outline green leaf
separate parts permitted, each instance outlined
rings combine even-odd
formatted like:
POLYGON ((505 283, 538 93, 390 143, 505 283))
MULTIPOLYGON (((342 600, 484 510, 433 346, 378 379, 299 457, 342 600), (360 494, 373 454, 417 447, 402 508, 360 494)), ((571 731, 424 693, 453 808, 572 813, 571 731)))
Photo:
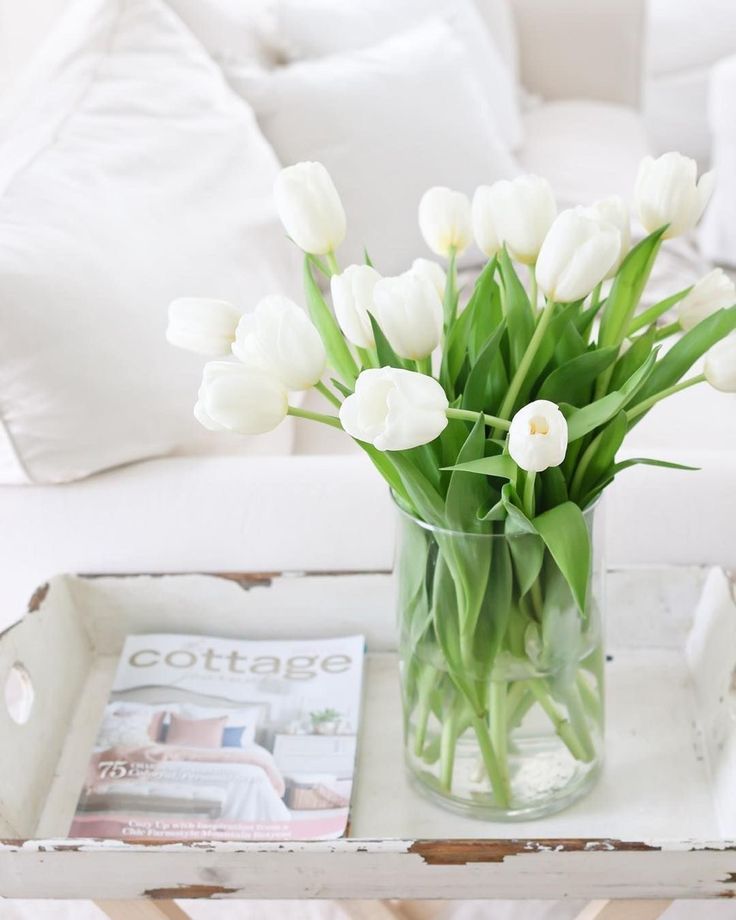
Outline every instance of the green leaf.
POLYGON ((569 585, 581 614, 585 617, 588 587, 591 570, 591 542, 587 525, 580 508, 572 502, 568 501, 535 517, 532 523, 544 541, 552 557, 569 585))
POLYGON ((558 403, 565 402, 574 406, 587 402, 590 397, 590 391, 595 378, 612 364, 617 354, 617 349, 611 346, 587 351, 557 368, 547 377, 538 393, 538 398, 558 403))
POLYGON ((657 351, 652 351, 643 365, 621 388, 582 408, 574 409, 567 416, 569 442, 573 442, 606 423, 623 408, 637 393, 652 372, 657 358, 657 351))
POLYGON ((544 508, 550 508, 562 503, 568 499, 568 491, 566 479, 560 467, 551 467, 540 474, 542 485, 542 500, 544 508))
POLYGON ((450 331, 444 353, 442 379, 454 385, 463 364, 470 349, 470 339, 475 333, 479 325, 484 325, 483 320, 486 314, 490 314, 490 305, 493 291, 498 289, 494 278, 496 262, 493 258, 486 265, 477 279, 472 295, 465 309, 457 318, 450 331))
POLYGON ((513 587, 512 569, 509 549, 504 541, 496 539, 491 563, 490 574, 487 579, 486 593, 482 605, 482 613, 476 626, 474 641, 475 660, 480 667, 481 672, 478 676, 487 680, 490 676, 495 658, 503 646, 504 640, 512 615, 513 587))
MULTIPOLYGON (((539 535, 530 533, 516 534, 508 534, 508 546, 513 560, 518 582, 520 596, 526 595, 538 578, 543 564, 545 549, 544 544, 539 535)), ((509 518, 507 522, 507 526, 511 519, 509 518)))
POLYGON ((699 358, 703 356, 712 346, 736 329, 736 305, 719 311, 704 320, 683 335, 661 359, 638 395, 640 402, 668 388, 678 382, 699 358))
POLYGON ((505 313, 509 334, 512 368, 517 368, 534 333, 535 319, 527 293, 517 275, 508 253, 504 247, 498 254, 498 261, 505 297, 505 313))
POLYGON ((518 470, 517 466, 508 454, 499 454, 491 457, 483 457, 475 460, 459 463, 442 469, 488 475, 510 480, 515 480, 518 470))
POLYGON ((368 252, 367 248, 364 247, 364 261, 366 265, 370 267, 374 267, 371 259, 368 252))
POLYGON ((598 434, 590 447, 590 460, 586 471, 584 472, 579 490, 581 495, 587 494, 599 480, 608 478, 617 453, 621 446, 626 435, 628 423, 626 412, 622 409, 598 434))
POLYGON ((598 341, 599 345, 618 345, 622 341, 649 277, 661 244, 662 236, 666 230, 666 225, 653 232, 631 249, 619 268, 602 313, 598 341))
POLYGON ((493 363, 498 358, 500 341, 506 330, 506 326, 503 321, 497 328, 478 357, 470 372, 466 382, 462 402, 462 408, 482 412, 485 406, 489 404, 489 389, 491 381, 490 371, 493 363))
POLYGON ((391 461, 399 473, 406 493, 418 517, 427 523, 437 527, 444 527, 446 523, 444 514, 445 508, 444 501, 438 492, 426 478, 412 463, 407 457, 400 452, 391 452, 391 461))
POLYGON ((466 439, 458 456, 458 463, 453 467, 445 503, 447 523, 450 528, 461 532, 471 528, 481 532, 485 530, 472 515, 472 510, 481 505, 487 494, 487 488, 484 481, 478 477, 470 475, 466 467, 475 463, 483 462, 483 454, 485 447, 485 428, 482 418, 479 417, 466 439))
POLYGON ((614 367, 609 386, 610 390, 616 390, 638 370, 650 354, 656 343, 656 330, 654 327, 632 340, 632 344, 619 358, 614 367))
POLYGON ((358 371, 357 365, 333 315, 312 275, 309 257, 304 260, 304 287, 307 304, 310 316, 322 339, 329 362, 345 382, 351 385, 355 382, 358 371))
POLYGON ((393 349, 374 316, 369 313, 369 317, 373 332, 378 360, 380 367, 384 367, 389 366, 402 369, 407 369, 407 363, 396 354, 393 349))

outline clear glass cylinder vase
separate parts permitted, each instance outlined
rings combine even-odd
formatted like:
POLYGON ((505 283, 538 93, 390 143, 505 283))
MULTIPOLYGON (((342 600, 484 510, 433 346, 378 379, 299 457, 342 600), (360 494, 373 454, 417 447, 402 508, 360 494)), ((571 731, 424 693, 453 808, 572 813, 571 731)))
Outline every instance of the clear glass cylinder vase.
POLYGON ((585 610, 579 607, 565 578, 537 533, 468 533, 431 526, 400 510, 396 565, 405 756, 409 772, 419 789, 444 806, 490 820, 524 820, 558 812, 583 796, 594 784, 602 766, 604 707, 602 604, 604 570, 596 507, 583 513, 592 540, 592 563, 585 610))

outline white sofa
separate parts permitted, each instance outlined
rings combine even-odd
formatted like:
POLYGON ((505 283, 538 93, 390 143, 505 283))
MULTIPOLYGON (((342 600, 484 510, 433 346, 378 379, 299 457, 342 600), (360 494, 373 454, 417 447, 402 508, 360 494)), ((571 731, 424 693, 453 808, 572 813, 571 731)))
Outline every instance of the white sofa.
MULTIPOLYGON (((385 487, 363 456, 338 441, 334 432, 321 433, 298 422, 293 454, 278 456, 205 455, 164 457, 113 469, 65 486, 0 486, 0 556, 3 562, 0 629, 20 617, 35 586, 54 572, 162 572, 196 570, 331 570, 388 568, 392 560, 392 510, 385 487)), ((643 4, 637 0, 601 0, 593 5, 580 0, 516 0, 522 84, 537 97, 525 113, 526 143, 519 156, 524 167, 548 174, 563 204, 631 188, 636 166, 646 146, 639 104, 643 4)), ((609 558, 610 564, 704 562, 736 566, 736 410, 726 396, 700 388, 671 399, 638 428, 629 447, 630 453, 684 461, 703 467, 700 473, 673 472, 641 467, 625 473, 612 489, 608 509, 609 558)), ((0 8, 8 17, 10 3, 0 8)))

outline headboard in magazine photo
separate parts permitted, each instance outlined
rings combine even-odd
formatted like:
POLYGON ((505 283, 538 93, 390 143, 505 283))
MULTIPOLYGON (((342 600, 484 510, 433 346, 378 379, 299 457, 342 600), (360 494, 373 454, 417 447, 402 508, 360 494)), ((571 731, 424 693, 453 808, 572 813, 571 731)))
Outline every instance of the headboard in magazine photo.
POLYGON ((126 839, 325 839, 340 836, 346 828, 354 770, 364 648, 363 637, 271 642, 160 634, 127 638, 91 757, 70 833, 75 836, 102 836, 126 839))

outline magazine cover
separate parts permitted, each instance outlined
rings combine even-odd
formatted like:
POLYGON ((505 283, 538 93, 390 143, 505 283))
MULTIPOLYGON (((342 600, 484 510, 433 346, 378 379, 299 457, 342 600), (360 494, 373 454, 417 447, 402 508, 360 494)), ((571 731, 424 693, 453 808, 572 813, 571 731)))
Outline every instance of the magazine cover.
POLYGON ((126 640, 69 835, 89 837, 211 840, 216 839, 271 840, 336 838, 345 833, 354 772, 364 653, 364 637, 284 641, 249 641, 167 634, 129 636, 126 640))

